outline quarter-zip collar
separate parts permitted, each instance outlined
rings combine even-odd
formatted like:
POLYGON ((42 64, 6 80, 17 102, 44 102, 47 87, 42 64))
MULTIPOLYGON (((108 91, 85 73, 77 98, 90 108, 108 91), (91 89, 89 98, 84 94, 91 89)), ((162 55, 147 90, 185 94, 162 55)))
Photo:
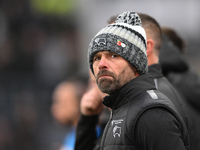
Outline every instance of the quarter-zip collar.
POLYGON ((103 101, 104 105, 111 108, 112 109, 116 109, 130 101, 134 99, 134 97, 141 93, 142 92, 146 90, 155 89, 154 82, 152 78, 149 74, 143 74, 145 75, 141 75, 132 80, 117 91, 115 93, 105 97, 103 101))

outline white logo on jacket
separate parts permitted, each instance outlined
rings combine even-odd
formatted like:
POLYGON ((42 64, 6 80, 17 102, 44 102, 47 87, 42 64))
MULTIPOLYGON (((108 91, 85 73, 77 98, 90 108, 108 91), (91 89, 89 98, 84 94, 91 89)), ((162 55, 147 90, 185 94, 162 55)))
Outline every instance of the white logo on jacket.
POLYGON ((123 121, 123 119, 118 119, 120 120, 113 120, 112 122, 112 126, 114 126, 113 129, 113 133, 114 139, 116 136, 120 137, 121 133, 121 129, 120 125, 123 121))

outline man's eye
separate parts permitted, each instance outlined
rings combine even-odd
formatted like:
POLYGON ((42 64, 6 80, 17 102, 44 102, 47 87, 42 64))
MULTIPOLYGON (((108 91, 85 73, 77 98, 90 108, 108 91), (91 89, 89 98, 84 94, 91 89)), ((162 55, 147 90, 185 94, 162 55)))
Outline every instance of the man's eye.
POLYGON ((97 61, 100 60, 100 57, 94 57, 93 61, 97 61))
POLYGON ((117 54, 114 54, 113 53, 112 58, 115 58, 119 56, 117 54))

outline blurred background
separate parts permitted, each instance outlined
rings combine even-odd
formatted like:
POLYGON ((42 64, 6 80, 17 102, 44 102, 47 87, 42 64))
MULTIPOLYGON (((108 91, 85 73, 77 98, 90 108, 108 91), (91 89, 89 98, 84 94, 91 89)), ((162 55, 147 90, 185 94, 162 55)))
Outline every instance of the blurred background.
POLYGON ((128 10, 132 10, 139 12, 146 13, 155 18, 161 25, 175 29, 178 34, 182 36, 186 43, 186 56, 192 68, 200 73, 199 61, 200 55, 200 26, 200 1, 198 0, 150 0, 122 0, 29 0, 0 0, 0 150, 57 150, 61 143, 68 129, 58 124, 52 116, 50 109, 52 102, 52 93, 56 85, 63 80, 75 75, 82 76, 86 81, 88 77, 87 50, 88 45, 93 36, 102 28, 107 25, 108 19, 112 16, 128 10))

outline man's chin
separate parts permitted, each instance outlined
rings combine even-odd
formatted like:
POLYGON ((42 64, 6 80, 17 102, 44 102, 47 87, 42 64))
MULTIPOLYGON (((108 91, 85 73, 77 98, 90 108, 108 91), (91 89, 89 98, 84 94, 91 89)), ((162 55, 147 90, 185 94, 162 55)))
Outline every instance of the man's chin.
POLYGON ((112 80, 107 79, 103 78, 105 79, 99 79, 98 84, 99 89, 104 93, 108 93, 108 88, 109 90, 112 82, 112 80))

